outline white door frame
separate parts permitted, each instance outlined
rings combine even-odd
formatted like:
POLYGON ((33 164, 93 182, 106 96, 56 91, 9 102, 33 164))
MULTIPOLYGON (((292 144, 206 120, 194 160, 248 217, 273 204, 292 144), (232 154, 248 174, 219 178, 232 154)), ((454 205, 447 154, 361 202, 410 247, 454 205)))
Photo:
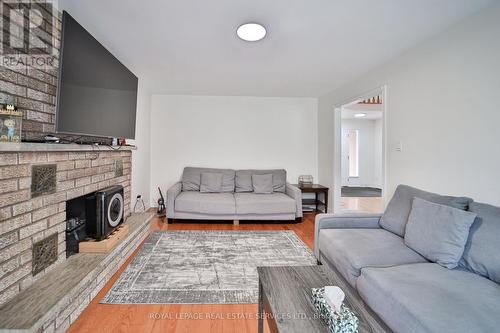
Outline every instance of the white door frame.
POLYGON ((337 213, 341 212, 341 195, 342 179, 341 175, 342 143, 342 136, 341 117, 342 109, 346 106, 355 103, 368 97, 371 97, 378 93, 381 93, 383 103, 382 122, 382 156, 382 199, 385 207, 386 203, 387 179, 387 118, 387 86, 383 85, 366 93, 362 94, 355 98, 352 98, 343 103, 334 106, 334 139, 333 170, 333 212, 337 213))

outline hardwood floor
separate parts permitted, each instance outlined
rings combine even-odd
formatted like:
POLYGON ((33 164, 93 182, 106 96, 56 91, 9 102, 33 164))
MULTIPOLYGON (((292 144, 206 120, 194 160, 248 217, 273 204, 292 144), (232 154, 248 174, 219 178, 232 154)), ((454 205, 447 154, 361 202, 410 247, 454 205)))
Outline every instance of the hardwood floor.
MULTIPOLYGON (((257 304, 228 305, 214 304, 198 305, 171 304, 151 305, 131 305, 99 304, 100 301, 118 278, 135 255, 137 250, 119 270, 106 285, 69 329, 69 333, 84 332, 170 332, 187 332, 191 333, 206 332, 235 332, 242 333, 249 332, 253 333, 257 332, 257 304)), ((314 239, 314 213, 307 213, 301 223, 293 224, 251 224, 241 223, 237 226, 230 224, 192 223, 176 223, 168 225, 162 219, 156 218, 151 222, 151 231, 160 230, 293 230, 312 250, 314 239)), ((265 332, 269 332, 266 325, 265 332)))
POLYGON ((341 197, 341 207, 340 212, 345 212, 347 211, 351 212, 370 213, 382 213, 384 210, 383 199, 380 197, 341 197))

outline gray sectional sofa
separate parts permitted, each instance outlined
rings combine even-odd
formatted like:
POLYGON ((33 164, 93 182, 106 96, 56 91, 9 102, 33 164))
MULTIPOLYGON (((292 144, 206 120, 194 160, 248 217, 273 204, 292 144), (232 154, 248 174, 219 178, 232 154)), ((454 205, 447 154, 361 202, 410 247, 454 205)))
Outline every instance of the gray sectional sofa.
POLYGON ((167 193, 166 203, 168 223, 172 223, 176 219, 227 220, 239 221, 244 220, 300 220, 302 216, 302 197, 300 189, 291 185, 286 182, 286 171, 281 169, 271 170, 240 170, 186 167, 183 171, 182 180, 170 187, 167 193))
POLYGON ((320 262, 339 272, 358 292, 360 296, 394 332, 454 332, 500 332, 500 208, 475 202, 467 198, 443 196, 401 185, 397 189, 384 214, 380 215, 343 215, 323 214, 316 216, 315 237, 315 254, 320 262), (419 230, 421 248, 409 239, 409 233, 423 217, 442 227, 432 226, 419 230), (429 259, 434 256, 441 257, 450 251, 460 254, 455 265, 450 266, 442 261, 429 259), (459 222, 455 227, 448 223, 438 223, 442 215, 444 221, 456 213, 466 220, 452 219, 459 222), (424 199, 430 209, 415 213, 415 205, 424 201, 415 198, 424 199), (439 244, 431 239, 445 237, 446 241, 439 244), (452 247, 461 241, 465 244, 461 249, 452 247), (440 245, 439 251, 431 249, 440 245), (441 233, 448 228, 449 234, 441 233), (467 211, 462 213, 455 209, 467 211))

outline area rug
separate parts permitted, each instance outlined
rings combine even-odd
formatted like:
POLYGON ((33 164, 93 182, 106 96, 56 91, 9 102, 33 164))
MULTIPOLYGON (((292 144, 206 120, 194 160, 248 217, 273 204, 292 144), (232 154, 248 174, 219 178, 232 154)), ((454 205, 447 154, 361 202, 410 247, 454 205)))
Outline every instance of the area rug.
POLYGON ((100 303, 119 304, 223 304, 258 303, 258 266, 301 266, 316 265, 316 260, 309 249, 293 231, 159 231, 150 235, 128 267, 100 303))
POLYGON ((341 196, 344 197, 381 197, 382 194, 382 190, 378 188, 366 187, 350 187, 344 186, 341 190, 341 196))

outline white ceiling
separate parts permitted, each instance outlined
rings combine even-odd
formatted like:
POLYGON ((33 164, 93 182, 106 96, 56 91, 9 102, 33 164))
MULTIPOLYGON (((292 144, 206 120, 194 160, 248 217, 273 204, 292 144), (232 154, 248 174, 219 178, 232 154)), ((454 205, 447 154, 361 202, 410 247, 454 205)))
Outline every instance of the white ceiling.
POLYGON ((386 61, 410 47, 484 7, 496 0, 245 0, 63 0, 59 0, 61 7, 66 10, 149 86, 153 93, 176 94, 278 96, 298 96, 317 97, 341 85, 386 61), (262 23, 269 32, 263 41, 254 43, 242 42, 234 34, 238 25, 250 21, 262 23))
POLYGON ((365 104, 353 104, 343 108, 342 107, 341 118, 344 119, 370 120, 382 119, 383 113, 383 105, 365 104), (363 118, 356 118, 355 115, 359 113, 366 113, 367 116, 363 118))
POLYGON ((347 109, 342 111, 341 118, 344 119, 353 119, 359 121, 373 120, 382 119, 383 115, 382 111, 374 111, 366 112, 367 116, 363 118, 359 118, 355 117, 355 114, 360 113, 359 111, 355 111, 347 109))

